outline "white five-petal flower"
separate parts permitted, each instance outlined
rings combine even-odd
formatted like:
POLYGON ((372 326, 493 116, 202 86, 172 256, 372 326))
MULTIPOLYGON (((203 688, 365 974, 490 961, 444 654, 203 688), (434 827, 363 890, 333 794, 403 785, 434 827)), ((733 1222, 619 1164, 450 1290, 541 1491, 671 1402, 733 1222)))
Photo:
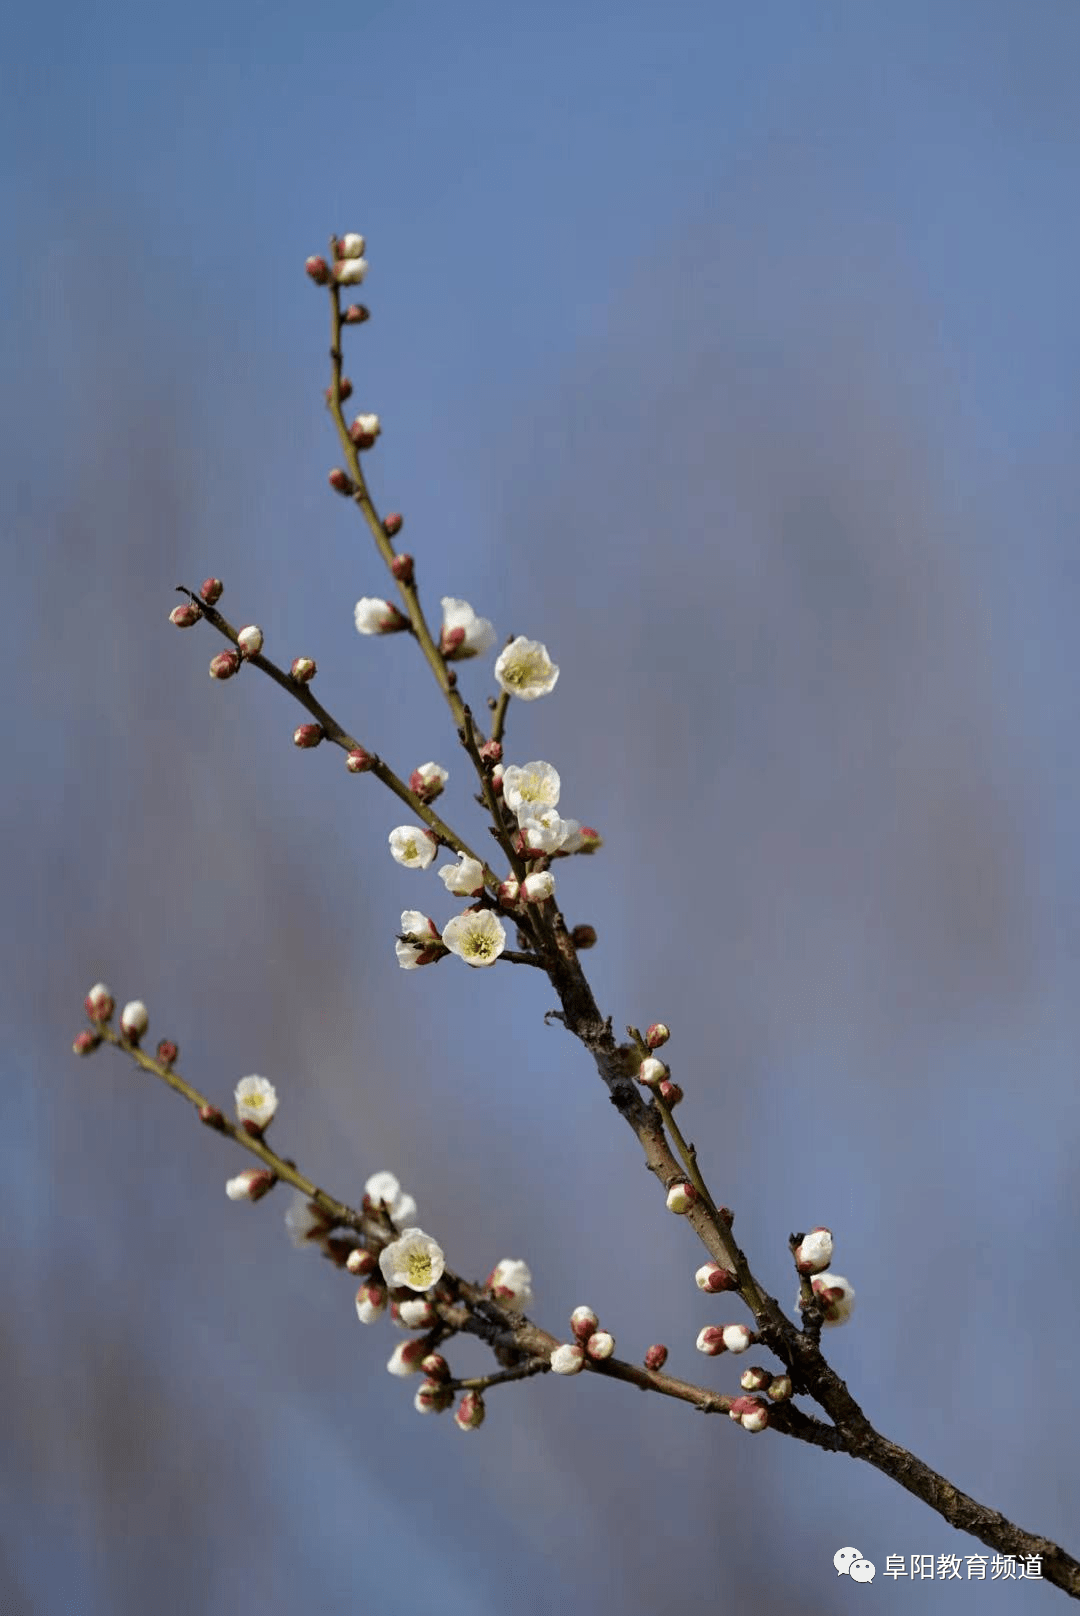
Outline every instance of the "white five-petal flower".
POLYGON ((486 652, 494 642, 495 634, 493 626, 489 620, 477 616, 469 602, 451 597, 442 597, 441 603, 444 612, 440 640, 440 648, 445 660, 464 660, 486 652))
POLYGON ((551 692, 559 676, 559 667, 552 663, 546 647, 540 642, 519 636, 499 654, 494 669, 496 679, 504 691, 517 699, 530 701, 551 692))
POLYGON ((426 1291, 439 1282, 445 1267, 445 1256, 437 1242, 418 1228, 406 1228, 400 1237, 383 1248, 379 1258, 380 1267, 387 1284, 392 1287, 403 1286, 418 1292, 426 1291))
POLYGON ((408 868, 425 869, 434 861, 438 850, 438 841, 431 831, 419 826, 399 826, 390 833, 389 842, 391 853, 396 862, 408 868))
POLYGON ((441 940, 434 921, 419 911, 403 911, 401 915, 401 933, 395 942, 395 951, 401 969, 411 970, 430 963, 441 955, 441 940), (419 939, 431 939, 428 941, 406 941, 410 936, 419 939))
POLYGON ((242 1078, 237 1084, 235 1090, 235 1102, 238 1119, 242 1122, 252 1122, 263 1128, 268 1124, 276 1112, 278 1101, 274 1086, 263 1077, 253 1075, 242 1078))
POLYGON ((391 603, 383 599, 368 597, 363 597, 355 604, 354 615, 355 627, 361 635, 376 635, 402 631, 408 627, 408 619, 391 603))
POLYGON ((441 867, 437 873, 449 892, 456 896, 473 897, 483 891, 484 885, 483 868, 479 861, 461 853, 458 864, 448 864, 441 867))
POLYGON ((503 797, 508 808, 521 820, 544 810, 556 808, 561 788, 560 776, 553 766, 543 761, 535 761, 522 766, 506 766, 503 773, 503 797))
POLYGON ((444 945, 469 965, 478 967, 492 965, 506 947, 506 932, 497 915, 489 910, 471 910, 453 917, 443 929, 444 945))

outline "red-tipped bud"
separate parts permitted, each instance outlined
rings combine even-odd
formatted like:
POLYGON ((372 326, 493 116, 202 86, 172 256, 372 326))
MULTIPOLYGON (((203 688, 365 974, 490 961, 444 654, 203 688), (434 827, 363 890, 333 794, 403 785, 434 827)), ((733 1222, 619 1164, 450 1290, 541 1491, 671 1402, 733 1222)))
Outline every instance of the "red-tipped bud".
POLYGON ((699 1289, 709 1293, 720 1293, 733 1289, 736 1283, 734 1273, 713 1261, 700 1266, 695 1273, 695 1281, 699 1289))
POLYGON ((378 415, 374 413, 364 413, 356 416, 348 430, 350 439, 360 449, 370 448, 381 433, 381 423, 378 415))
POLYGON ((177 1044, 173 1041, 164 1039, 159 1041, 156 1053, 159 1063, 167 1067, 171 1067, 177 1059, 179 1053, 177 1044))
POLYGON ((729 1412, 729 1417, 751 1433, 757 1433, 766 1429, 769 1421, 769 1407, 760 1397, 744 1396, 733 1400, 729 1412))
POLYGON ((351 304, 343 312, 342 318, 343 324, 358 324, 366 322, 370 317, 370 310, 362 304, 351 304))
POLYGON ((72 1045, 73 1053, 81 1056, 87 1055, 97 1048, 102 1040, 100 1033, 88 1029, 84 1029, 76 1035, 72 1045))
POLYGON ((115 1007, 113 996, 105 984, 99 982, 90 989, 84 1001, 84 1008, 89 1020, 96 1023, 107 1023, 112 1017, 115 1007))
POLYGON ((356 1277, 366 1277, 374 1273, 378 1265, 377 1258, 373 1252, 358 1246, 349 1252, 345 1265, 348 1272, 356 1277))
POLYGON ((330 270, 326 260, 321 255, 311 255, 305 261, 305 273, 318 285, 326 285, 330 278, 330 270))
POLYGON ((741 1373, 740 1384, 745 1392, 752 1393, 766 1390, 773 1378, 772 1372, 761 1366, 751 1366, 741 1373))
POLYGON ((638 1071, 638 1080, 642 1085, 650 1087, 657 1087, 662 1081, 667 1079, 668 1069, 664 1063, 654 1056, 648 1056, 640 1063, 638 1071))
POLYGON ((498 741, 491 740, 484 743, 479 749, 479 755, 482 761, 488 764, 496 764, 501 762, 503 754, 502 744, 498 741))
POLYGON ((586 924, 578 924, 571 930, 571 942, 576 950, 583 951, 594 947, 597 941, 597 933, 593 926, 586 924))
POLYGON ((703 1327, 696 1339, 697 1350, 708 1356, 714 1356, 722 1354, 726 1349, 724 1338, 724 1329, 718 1326, 703 1327))
POLYGON ((644 1366, 651 1371, 660 1371, 666 1362, 668 1354, 666 1345, 658 1343, 650 1346, 644 1356, 644 1366))
POLYGON ((321 725, 317 723, 308 723, 298 726, 293 735, 293 742, 295 746, 304 749, 310 749, 318 746, 324 737, 324 731, 321 725))
POLYGON ((394 537, 402 528, 404 519, 401 513, 394 512, 387 514, 383 521, 383 528, 387 537, 394 537))
POLYGON ((465 1392, 454 1415, 455 1424, 463 1431, 475 1430, 482 1424, 485 1417, 485 1409, 482 1395, 479 1391, 470 1389, 465 1392))
POLYGON ((603 844, 603 839, 599 832, 592 827, 582 826, 575 846, 573 851, 583 854, 594 854, 603 844))
POLYGON ((420 1367, 423 1373, 433 1380, 442 1382, 450 1378, 449 1366, 444 1356, 436 1351, 428 1354, 422 1359, 420 1367))
POLYGON ((261 653, 264 641, 262 630, 256 624, 246 626, 238 632, 237 644, 242 656, 246 659, 261 653))
POLYGON ((678 1214, 686 1214, 699 1197, 694 1185, 688 1181, 681 1180, 674 1183, 667 1192, 666 1203, 668 1210, 678 1214))
POLYGON ((355 491, 355 486, 345 470, 339 467, 335 467, 328 474, 328 482, 333 490, 343 496, 351 496, 355 491))
POLYGON ((670 1039, 670 1030, 665 1023, 654 1023, 646 1030, 645 1041, 649 1048, 653 1050, 663 1046, 670 1039))
POLYGON ((276 1174, 265 1169, 247 1169, 226 1181, 226 1193, 229 1199, 235 1201, 246 1200, 254 1202, 263 1198, 276 1183, 276 1174))
POLYGON ((800 1243, 795 1249, 794 1256, 797 1270, 800 1274, 807 1275, 822 1272, 828 1268, 832 1259, 834 1246, 832 1233, 829 1229, 819 1226, 802 1236, 800 1243))
POLYGON ((376 760, 374 756, 361 748, 354 748, 347 753, 346 760, 346 766, 349 771, 355 773, 366 772, 372 768, 376 760))
POLYGON ((210 1104, 205 1104, 199 1107, 198 1115, 201 1122, 216 1131, 223 1131, 225 1120, 223 1114, 220 1109, 210 1104))
POLYGON ((592 1309, 583 1305, 575 1308, 570 1317, 571 1330, 577 1340, 585 1342, 597 1331, 599 1322, 598 1317, 592 1309))
POLYGON ((146 1032, 149 1020, 147 1008, 142 1001, 130 1001, 124 1008, 121 1015, 121 1029, 124 1036, 130 1043, 137 1043, 146 1032))
POLYGON ((169 615, 169 621, 178 628, 187 628, 192 626, 200 620, 202 616, 201 610, 197 604, 191 601, 187 601, 173 609, 169 615))
POLYGON ((602 1361, 612 1356, 615 1349, 615 1339, 609 1331, 595 1331, 586 1341, 586 1351, 590 1359, 602 1361))
POLYGON ((395 556, 391 564, 391 572, 397 581, 404 584, 411 584, 414 580, 414 559, 411 554, 403 553, 395 556))
POLYGON ((223 582, 219 579, 212 576, 203 581, 199 592, 203 600, 210 605, 216 604, 223 594, 223 582))
POLYGON ((669 1080, 663 1080, 658 1087, 658 1092, 670 1110, 682 1101, 684 1097, 684 1092, 680 1085, 669 1080))
POLYGON ((309 684, 315 675, 318 667, 313 659, 305 657, 297 657, 291 664, 290 673, 293 680, 300 684, 309 684))
POLYGON ((234 676, 239 668, 241 660, 240 654, 236 650, 220 653, 213 658, 209 665, 209 673, 211 678, 219 680, 226 680, 234 676))
MULTIPOLYGON (((344 402, 352 395, 353 385, 350 378, 342 376, 339 382, 339 401, 344 402)), ((328 405, 333 403, 333 387, 327 387, 325 391, 325 398, 328 405)))

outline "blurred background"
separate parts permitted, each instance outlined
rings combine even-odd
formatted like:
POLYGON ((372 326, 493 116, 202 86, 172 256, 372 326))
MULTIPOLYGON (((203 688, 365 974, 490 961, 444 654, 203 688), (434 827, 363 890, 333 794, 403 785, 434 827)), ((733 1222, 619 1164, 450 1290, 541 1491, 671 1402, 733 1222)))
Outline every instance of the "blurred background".
MULTIPOLYGON (((545 1377, 491 1394, 480 1434, 413 1413, 411 1385, 384 1372, 398 1332, 356 1324, 352 1281, 285 1238, 286 1189, 256 1206, 229 1204, 223 1182, 248 1162, 110 1049, 80 1063, 69 1053, 91 982, 149 1005, 150 1039, 176 1038, 183 1074, 224 1105, 241 1074, 266 1074, 282 1095, 274 1142, 334 1195, 356 1199, 373 1170, 395 1170, 456 1268, 479 1279, 504 1255, 531 1264, 537 1322, 560 1333, 574 1304, 592 1303, 629 1359, 665 1340, 673 1373, 731 1389, 743 1364, 694 1352, 699 1327, 741 1316, 694 1289, 700 1249, 663 1201, 582 1050, 543 1016, 554 996, 532 971, 398 970, 392 942, 402 908, 454 911, 439 881, 390 861, 396 802, 330 751, 292 748, 299 710, 258 675, 211 685, 212 631, 173 632, 174 585, 220 575, 229 619, 261 624, 272 657, 315 656, 320 699, 403 773, 431 757, 451 768, 445 815, 484 840, 446 714, 413 644, 356 637, 352 603, 389 585, 354 509, 330 494, 326 300, 301 267, 334 230, 367 234, 371 323, 348 336, 355 409, 379 411, 385 433, 366 463, 380 509, 402 509, 428 609, 452 593, 510 632, 544 639, 563 672, 550 698, 511 712, 507 760, 550 759, 563 774, 563 810, 602 829, 604 852, 559 869, 562 909, 600 933, 587 970, 616 1028, 665 1019, 688 1132, 762 1280, 789 1305, 788 1231, 829 1223, 859 1305, 828 1351, 878 1426, 981 1500, 1077 1551, 1077 1043, 1078 308, 1079 12, 1064 3, 494 6, 113 5, 9 12, 3 27, 2 481, 12 647, 4 812, 7 1049, 0 1132, 5 1198, 3 1609, 22 1616, 385 1610, 834 1613, 859 1598, 831 1565, 841 1545, 885 1557, 983 1552, 874 1470, 609 1384, 545 1377)), ((928 1611, 1051 1609, 1059 1592, 986 1577, 887 1591, 928 1611)), ((465 696, 482 705, 491 659, 461 669, 465 696)), ((449 1354, 459 1374, 490 1362, 469 1343, 449 1354)))

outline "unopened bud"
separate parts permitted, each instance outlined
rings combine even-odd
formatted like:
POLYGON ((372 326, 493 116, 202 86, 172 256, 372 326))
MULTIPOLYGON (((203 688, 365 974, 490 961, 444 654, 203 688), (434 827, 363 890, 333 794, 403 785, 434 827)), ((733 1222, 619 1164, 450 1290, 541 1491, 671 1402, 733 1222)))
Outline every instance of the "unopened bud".
POLYGON ((357 1277, 366 1277, 375 1272, 377 1265, 377 1259, 373 1252, 361 1247, 357 1247, 348 1253, 345 1265, 348 1272, 357 1277))
POLYGON ((574 1335, 579 1341, 587 1341, 592 1334, 597 1331, 599 1322, 597 1314, 587 1306, 579 1306, 574 1309, 570 1317, 571 1328, 574 1335))
POLYGON ((592 1359, 602 1361, 612 1356, 615 1349, 615 1339, 609 1331, 597 1331, 590 1336, 585 1344, 588 1356, 592 1359))
POLYGON ((101 1034, 90 1029, 84 1029, 76 1035, 72 1045, 73 1052, 78 1055, 87 1055, 95 1050, 102 1041, 101 1034))
POLYGON ((236 1201, 242 1200, 257 1201, 267 1194, 276 1181, 275 1174, 267 1169, 247 1170, 228 1180, 226 1184, 226 1193, 229 1199, 236 1201))
POLYGON ((225 1124, 224 1116, 220 1109, 210 1104, 204 1104, 198 1108, 199 1120, 216 1131, 223 1131, 225 1124))
POLYGON ((318 746, 324 737, 324 731, 321 725, 317 723, 307 723, 297 727, 293 735, 293 744, 300 748, 309 749, 318 746))
POLYGON ((708 1356, 716 1356, 722 1354, 726 1349, 723 1327, 711 1326, 700 1330, 695 1342, 697 1350, 708 1356))
POLYGON ((365 238, 359 233, 346 233, 336 242, 336 256, 340 259, 352 259, 361 258, 365 251, 365 238))
POLYGON ((381 433, 381 423, 378 415, 374 413, 358 414, 349 427, 349 435, 354 444, 359 448, 369 448, 381 433))
POLYGON ((414 580, 414 558, 409 553, 403 553, 395 556, 391 564, 391 573, 397 581, 404 584, 411 584, 414 580))
POLYGON ((300 684, 309 684, 315 675, 318 667, 313 659, 306 657, 297 657, 291 664, 290 673, 293 680, 300 684))
POLYGON ((105 984, 99 982, 90 989, 84 1001, 84 1008, 88 1018, 94 1023, 107 1023, 112 1017, 115 1007, 113 996, 105 984))
POLYGON ((342 317, 343 324, 358 324, 366 322, 370 317, 370 312, 366 306, 359 304, 352 304, 345 308, 342 317))
POLYGON ((833 1256, 833 1236, 829 1229, 819 1226, 803 1236, 794 1254, 797 1269, 800 1274, 807 1275, 822 1272, 828 1268, 833 1256))
POLYGON ((121 1030, 129 1042, 137 1043, 147 1030, 149 1020, 147 1008, 142 1001, 131 1001, 124 1007, 121 1017, 121 1030))
POLYGON ((210 678, 220 680, 226 680, 234 676, 239 669, 241 658, 239 652, 234 650, 220 653, 213 658, 209 665, 210 678))
POLYGON ((766 1390, 773 1378, 772 1372, 762 1366, 750 1366, 740 1375, 740 1384, 745 1392, 751 1393, 766 1390))
POLYGON ((484 763, 491 764, 497 764, 502 760, 503 750, 501 743, 492 739, 484 743, 479 749, 479 756, 484 763))
POLYGON ((436 1351, 426 1355, 421 1361, 421 1369, 425 1375, 436 1381, 444 1381, 450 1378, 449 1366, 444 1356, 436 1351))
POLYGON ((647 1369, 659 1372, 667 1361, 668 1351, 666 1345, 658 1343, 650 1346, 644 1356, 644 1364, 647 1369))
POLYGON ((366 772, 373 767, 375 760, 374 756, 361 748, 353 748, 346 756, 346 766, 349 771, 355 773, 366 772))
POLYGON ((550 1356, 551 1369, 556 1373, 563 1375, 573 1375, 584 1369, 585 1359, 585 1351, 581 1345, 567 1343, 559 1346, 553 1350, 550 1356))
POLYGON ((383 520, 383 528, 386 536, 392 538, 400 531, 403 525, 403 514, 394 512, 387 514, 383 520))
POLYGON ((317 285, 324 285, 328 283, 330 276, 329 266, 324 257, 317 255, 311 255, 305 261, 305 272, 317 285))
POLYGON ((684 1099, 684 1091, 680 1085, 668 1080, 660 1081, 658 1088, 659 1094, 669 1109, 672 1109, 684 1099))
POLYGON ((668 1069, 663 1062, 653 1056, 648 1056, 640 1064, 638 1070, 638 1081, 646 1086, 657 1086, 663 1080, 667 1078, 668 1069))
POLYGON ((668 1210, 678 1214, 686 1214, 698 1198, 696 1188, 688 1181, 677 1181, 667 1192, 666 1203, 668 1210))
POLYGON ((710 1293, 720 1293, 734 1288, 736 1282, 734 1274, 728 1269, 714 1262, 709 1262, 698 1268, 695 1273, 695 1282, 700 1290, 710 1293))
POLYGON ((384 1310, 387 1304, 387 1290, 380 1280, 371 1280, 362 1284, 356 1292, 355 1301, 356 1312, 360 1321, 365 1324, 374 1323, 384 1310))
POLYGON ((729 1410, 729 1417, 734 1421, 741 1424, 744 1429, 752 1433, 759 1433, 767 1427, 769 1419, 768 1405, 759 1397, 744 1396, 734 1399, 729 1410))
POLYGON ((470 1389, 465 1392, 454 1414, 454 1420, 459 1429, 466 1431, 477 1429, 482 1423, 485 1417, 485 1410, 482 1394, 478 1391, 470 1389))
POLYGON ((335 467, 328 473, 328 481, 332 489, 343 496, 350 496, 355 493, 355 486, 345 470, 339 467, 335 467))
POLYGON ((362 256, 338 261, 333 265, 333 276, 339 285, 358 285, 362 283, 367 273, 368 263, 362 256))
POLYGON ((239 631, 237 638, 237 645, 243 657, 248 658, 258 654, 262 650, 264 639, 261 628, 253 624, 245 627, 239 631))
POLYGON ((219 579, 212 576, 203 581, 199 592, 203 600, 210 605, 215 605, 223 593, 223 582, 219 579))
MULTIPOLYGON (((350 378, 343 376, 339 379, 338 392, 339 402, 344 402, 352 395, 353 385, 350 378)), ((333 405, 333 389, 331 385, 325 389, 325 399, 328 405, 333 405)))
POLYGON ((771 1380, 766 1389, 766 1394, 771 1401, 781 1402, 789 1400, 793 1394, 793 1383, 791 1377, 787 1375, 780 1375, 771 1380))
POLYGON ((201 610, 197 604, 191 601, 187 601, 176 607, 169 613, 169 621, 178 628, 187 628, 192 626, 200 620, 202 616, 201 610))
POLYGON ((670 1029, 665 1023, 654 1023, 649 1026, 645 1035, 645 1041, 649 1048, 654 1050, 664 1045, 670 1039, 670 1029))
POLYGON ((159 1041, 156 1053, 158 1062, 163 1066, 170 1067, 174 1064, 179 1054, 178 1047, 174 1041, 164 1039, 159 1041))

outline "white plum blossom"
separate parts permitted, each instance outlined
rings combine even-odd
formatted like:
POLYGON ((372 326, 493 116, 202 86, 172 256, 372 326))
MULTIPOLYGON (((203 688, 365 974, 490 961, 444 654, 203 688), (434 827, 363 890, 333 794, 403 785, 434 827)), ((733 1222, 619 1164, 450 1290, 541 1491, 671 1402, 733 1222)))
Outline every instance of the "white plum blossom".
POLYGON ((379 416, 374 413, 363 413, 356 416, 352 424, 352 432, 358 436, 375 438, 381 434, 381 422, 379 416))
POLYGON ((237 1084, 235 1090, 236 1113, 240 1121, 253 1123, 262 1128, 269 1124, 277 1109, 278 1099, 274 1086, 263 1077, 253 1075, 242 1078, 237 1084))
POLYGON ((364 257, 350 254, 334 265, 334 278, 339 284, 346 285, 362 284, 368 269, 368 262, 364 257))
POLYGON ((417 1214, 417 1205, 413 1195, 403 1192, 396 1176, 388 1171, 380 1171, 369 1177, 364 1186, 365 1198, 374 1205, 384 1207, 393 1221, 404 1228, 417 1214))
POLYGON ((262 1198, 275 1184, 275 1175, 267 1169, 248 1169, 226 1181, 226 1192, 228 1199, 236 1201, 245 1200, 256 1201, 262 1198))
POLYGON ((477 616, 470 604, 466 601, 452 597, 442 597, 443 618, 440 639, 440 650, 446 660, 465 660, 487 651, 495 641, 495 631, 490 621, 477 616))
POLYGON ((370 1324, 376 1322, 387 1306, 388 1294, 385 1286, 379 1280, 368 1280, 358 1288, 355 1297, 355 1304, 357 1315, 361 1323, 370 1324))
POLYGON ((366 245, 364 236, 357 233, 346 233, 338 240, 338 252, 341 259, 357 259, 363 257, 366 245))
POLYGON ((434 860, 438 851, 438 843, 434 833, 422 827, 405 825, 395 828, 388 837, 391 852, 395 861, 407 868, 426 870, 434 860))
POLYGON ((831 1231, 823 1227, 817 1227, 805 1235, 794 1253, 797 1270, 802 1274, 818 1273, 828 1268, 833 1254, 833 1237, 831 1231))
POLYGON ((382 598, 364 597, 357 601, 354 610, 354 619, 357 632, 363 635, 376 635, 402 631, 408 627, 408 619, 391 603, 382 598))
POLYGON ((519 820, 519 829, 522 851, 541 852, 550 856, 561 849, 569 831, 570 822, 562 819, 554 808, 548 808, 519 820))
POLYGON ((502 1259, 489 1276, 486 1283, 487 1288, 497 1299, 513 1302, 516 1308, 524 1310, 533 1301, 531 1270, 524 1261, 515 1259, 502 1259))
POLYGON ((449 892, 455 896, 472 897, 482 892, 484 885, 483 867, 478 860, 467 855, 459 854, 459 863, 443 865, 437 873, 449 892))
POLYGON ((470 910, 452 918, 443 929, 443 942, 448 949, 472 967, 491 966, 507 946, 505 929, 497 916, 489 910, 470 910))
POLYGON ((406 1376, 419 1372, 421 1360, 425 1354, 425 1344, 422 1338, 415 1338, 400 1343, 395 1349, 387 1365, 388 1372, 398 1376, 406 1376))
POLYGON ((284 1220, 289 1237, 294 1246, 302 1247, 318 1232, 325 1232, 328 1226, 318 1209, 303 1192, 297 1190, 285 1213, 284 1220))
POLYGON ((554 1349, 549 1357, 553 1372, 564 1375, 572 1375, 582 1371, 585 1363, 585 1348, 578 1344, 564 1343, 554 1349))
POLYGON ((404 1286, 419 1292, 426 1291, 439 1282, 445 1267, 444 1253, 435 1240, 418 1228, 406 1228, 400 1237, 383 1248, 379 1258, 380 1267, 387 1284, 392 1287, 404 1286))
POLYGON ((426 803, 435 799, 443 790, 448 778, 448 770, 434 761, 431 761, 421 765, 410 774, 409 787, 426 803))
POLYGON ((409 970, 430 963, 442 954, 441 938, 433 920, 419 911, 403 911, 401 915, 401 935, 395 940, 395 951, 400 967, 409 970), (430 938, 430 942, 403 941, 402 937, 430 938))
POLYGON ((559 676, 559 667, 552 663, 545 645, 518 635, 500 654, 496 661, 494 670, 496 679, 504 691, 517 699, 530 701, 551 692, 559 676))
POLYGON ((852 1314, 855 1297, 854 1288, 845 1277, 828 1272, 816 1274, 811 1282, 814 1294, 823 1309, 823 1322, 825 1326, 837 1326, 847 1322, 852 1314))
POLYGON ((431 1302, 424 1297, 417 1297, 404 1300, 396 1305, 396 1320, 403 1329, 420 1329, 430 1327, 436 1320, 437 1316, 431 1302))
POLYGON ((555 880, 553 875, 549 870, 533 872, 525 878, 521 885, 521 895, 524 900, 530 902, 541 902, 554 896, 555 880))
POLYGON ((142 1001, 132 1001, 124 1006, 121 1016, 121 1029, 125 1037, 132 1042, 137 1042, 146 1032, 149 1022, 147 1007, 142 1001))
POLYGON ((503 773, 503 796, 507 806, 520 820, 531 816, 539 810, 554 808, 558 805, 561 787, 560 776, 553 766, 543 761, 535 761, 522 766, 506 766, 503 773))

